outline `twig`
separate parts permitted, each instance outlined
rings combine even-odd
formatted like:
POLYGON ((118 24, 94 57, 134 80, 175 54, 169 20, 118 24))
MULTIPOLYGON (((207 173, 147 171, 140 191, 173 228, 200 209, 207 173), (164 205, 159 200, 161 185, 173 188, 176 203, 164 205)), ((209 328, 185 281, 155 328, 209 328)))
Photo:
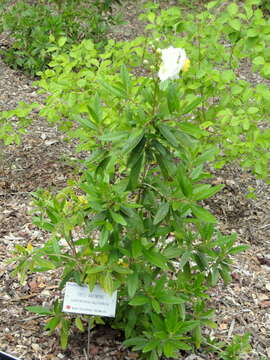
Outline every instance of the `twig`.
POLYGON ((261 226, 260 229, 264 229, 270 227, 270 224, 268 224, 261 226))
POLYGON ((18 302, 22 300, 27 300, 31 298, 35 297, 39 295, 39 293, 35 293, 37 294, 32 294, 20 297, 13 299, 9 299, 8 301, 14 302, 18 302))
POLYGON ((87 360, 90 360, 90 347, 91 331, 91 326, 90 324, 91 318, 89 315, 88 326, 88 332, 87 347, 87 360))
POLYGON ((86 360, 90 359, 89 358, 87 352, 85 348, 83 348, 83 352, 85 356, 86 360))
POLYGON ((229 339, 232 335, 234 329, 235 323, 235 319, 233 319, 230 326, 228 333, 228 334, 229 339))
POLYGON ((34 315, 36 316, 32 316, 24 319, 16 320, 20 322, 25 322, 34 320, 44 317, 44 315, 34 315))

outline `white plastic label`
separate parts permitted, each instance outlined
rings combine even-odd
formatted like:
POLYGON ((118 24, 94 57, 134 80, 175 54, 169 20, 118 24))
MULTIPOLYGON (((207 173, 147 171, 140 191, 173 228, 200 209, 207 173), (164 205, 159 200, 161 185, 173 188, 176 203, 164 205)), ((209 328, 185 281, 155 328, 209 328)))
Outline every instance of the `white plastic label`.
POLYGON ((78 284, 71 282, 67 282, 65 288, 65 293, 63 305, 63 311, 70 313, 75 313, 100 316, 115 317, 117 293, 116 290, 111 296, 104 291, 99 285, 96 285, 92 291, 90 291, 87 285, 79 286, 78 284))

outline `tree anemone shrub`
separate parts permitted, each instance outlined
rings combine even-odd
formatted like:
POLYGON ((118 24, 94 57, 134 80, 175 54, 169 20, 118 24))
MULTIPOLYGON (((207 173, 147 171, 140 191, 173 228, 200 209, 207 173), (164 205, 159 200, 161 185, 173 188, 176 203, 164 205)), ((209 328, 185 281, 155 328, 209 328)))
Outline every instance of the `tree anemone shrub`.
MULTIPOLYGON (((78 127, 69 131, 81 140, 82 147, 90 151, 82 176, 57 194, 39 190, 34 195, 35 214, 34 223, 51 234, 43 246, 16 246, 16 265, 14 272, 23 283, 29 273, 44 272, 58 269, 62 271, 58 287, 63 288, 68 280, 86 285, 91 289, 98 283, 109 295, 118 290, 117 317, 111 322, 112 326, 123 330, 126 340, 124 344, 142 352, 143 356, 149 359, 158 359, 163 356, 178 358, 181 351, 193 351, 202 347, 206 340, 203 332, 206 327, 214 328, 217 324, 213 320, 214 310, 207 307, 212 288, 221 278, 226 285, 231 280, 230 271, 231 256, 243 250, 245 246, 235 245, 236 234, 225 236, 215 229, 216 219, 203 205, 203 200, 212 196, 222 189, 222 185, 212 186, 209 173, 204 170, 205 163, 213 161, 219 150, 214 144, 207 145, 200 143, 205 131, 192 123, 188 115, 198 106, 200 99, 185 97, 185 106, 179 105, 186 88, 189 53, 183 49, 170 47, 159 50, 152 49, 148 65, 148 76, 137 76, 129 72, 123 63, 119 68, 105 55, 101 60, 94 57, 94 50, 89 43, 74 48, 69 55, 55 58, 52 65, 55 70, 48 70, 40 81, 44 89, 47 85, 47 79, 59 73, 53 94, 42 111, 48 118, 54 106, 58 93, 58 103, 55 110, 62 114, 70 108, 69 119, 77 122, 78 127), (83 47, 88 45, 87 66, 81 66, 83 47), (64 62, 66 71, 61 73, 64 62), (177 55, 168 58, 168 53, 177 55)), ((62 312, 62 304, 57 300, 52 309, 31 306, 30 310, 49 317, 45 328, 50 332, 59 331, 63 349, 67 346, 70 327, 73 322, 82 331, 86 316, 73 317, 62 312)), ((92 323, 101 321, 100 317, 92 317, 92 323)), ((50 91, 53 85, 50 81, 50 91)))

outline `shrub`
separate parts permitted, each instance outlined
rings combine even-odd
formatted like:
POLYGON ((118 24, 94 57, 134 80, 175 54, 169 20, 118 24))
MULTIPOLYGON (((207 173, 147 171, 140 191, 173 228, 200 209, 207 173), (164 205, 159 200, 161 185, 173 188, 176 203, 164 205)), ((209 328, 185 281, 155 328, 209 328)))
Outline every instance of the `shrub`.
POLYGON ((106 42, 106 35, 109 25, 118 19, 110 14, 110 10, 113 2, 119 2, 118 0, 102 1, 98 1, 87 3, 80 0, 72 0, 58 1, 54 0, 47 3, 42 2, 30 3, 23 1, 18 2, 3 14, 3 26, 4 30, 9 31, 14 40, 10 48, 3 52, 4 58, 7 63, 13 67, 17 67, 25 69, 33 75, 38 71, 44 70, 51 59, 51 52, 55 50, 55 45, 66 48, 84 38, 92 38, 96 43, 98 47, 102 47, 106 42))
MULTIPOLYGON (((186 121, 179 121, 179 114, 191 113, 199 103, 193 100, 182 109, 179 105, 181 92, 186 83, 185 74, 178 80, 161 82, 154 76, 160 64, 160 54, 153 49, 152 58, 153 75, 146 77, 137 77, 129 73, 124 64, 113 74, 108 74, 104 59, 104 73, 96 58, 88 62, 89 69, 80 68, 79 58, 72 63, 68 60, 66 76, 87 76, 96 94, 84 91, 86 100, 73 103, 73 111, 70 117, 80 125, 73 135, 81 137, 91 154, 86 163, 87 168, 79 181, 73 183, 56 195, 41 191, 35 193, 36 216, 33 223, 52 234, 44 246, 36 248, 16 246, 18 258, 15 272, 22 282, 29 272, 42 272, 55 269, 62 269, 60 288, 69 280, 87 284, 91 290, 97 282, 109 293, 118 290, 119 301, 116 318, 112 325, 123 330, 127 339, 125 345, 141 351, 150 359, 157 359, 164 355, 168 357, 177 357, 180 350, 198 348, 205 342, 202 330, 205 326, 216 327, 212 318, 215 311, 207 307, 208 290, 221 278, 226 284, 230 279, 230 255, 243 250, 246 246, 234 246, 236 235, 224 236, 215 229, 216 218, 200 203, 222 189, 222 185, 214 186, 205 182, 210 176, 204 169, 204 164, 214 159, 219 150, 214 145, 202 146, 199 139, 204 131, 186 121), (78 70, 73 74, 72 66, 78 70), (64 238, 66 245, 61 245, 64 238)), ((60 327, 61 343, 65 348, 71 322, 61 312, 61 304, 56 304, 52 310, 36 308, 30 309, 52 317, 45 327, 51 332, 60 327)), ((81 320, 75 320, 75 324, 81 329, 81 320)), ((86 80, 74 85, 87 86, 86 80)))

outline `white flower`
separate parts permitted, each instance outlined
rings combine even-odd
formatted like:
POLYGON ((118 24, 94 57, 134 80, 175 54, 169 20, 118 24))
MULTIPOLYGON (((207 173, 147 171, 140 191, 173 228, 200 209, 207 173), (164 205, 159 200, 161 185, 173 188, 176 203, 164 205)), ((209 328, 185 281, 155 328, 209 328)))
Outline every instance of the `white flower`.
POLYGON ((190 62, 186 55, 186 53, 184 49, 180 48, 175 48, 171 46, 169 48, 161 50, 161 54, 162 62, 158 75, 161 81, 178 79, 179 77, 179 73, 182 69, 182 71, 187 71, 190 65, 190 62))

